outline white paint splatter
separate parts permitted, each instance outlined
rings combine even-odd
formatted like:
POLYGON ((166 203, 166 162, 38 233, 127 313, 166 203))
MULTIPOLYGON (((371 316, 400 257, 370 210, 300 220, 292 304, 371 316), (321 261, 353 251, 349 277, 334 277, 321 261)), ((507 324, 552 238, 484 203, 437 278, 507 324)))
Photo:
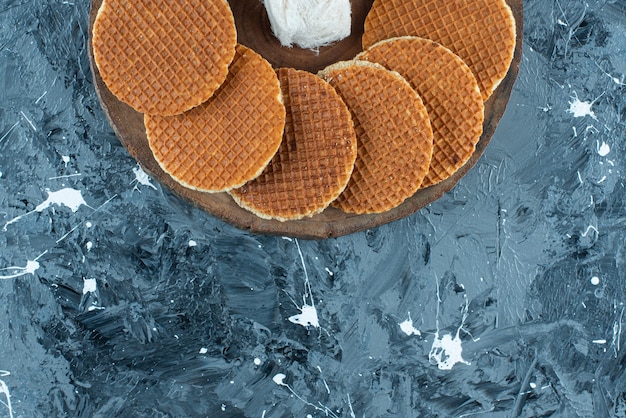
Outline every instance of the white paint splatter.
POLYGON ((82 174, 80 173, 76 173, 74 174, 64 175, 58 176, 48 177, 49 180, 63 179, 67 179, 68 178, 82 176, 82 174))
POLYGON ((569 101, 570 107, 567 112, 574 114, 572 115, 577 118, 582 117, 589 116, 596 120, 597 120, 595 113, 591 110, 593 105, 602 95, 595 99, 591 102, 584 102, 579 99, 576 92, 574 92, 574 97, 571 98, 573 99, 570 103, 569 101))
POLYGON ((84 279, 84 283, 82 292, 84 296, 85 295, 89 293, 95 293, 97 290, 97 283, 96 279, 84 279))
POLYGON ((547 105, 543 107, 539 107, 537 108, 543 111, 543 112, 547 112, 553 109, 552 108, 550 105, 547 105))
POLYGON ((352 403, 350 398, 350 394, 348 392, 347 397, 350 413, 350 417, 352 418, 356 418, 353 408, 352 403))
POLYGON ((399 325, 402 331, 409 336, 415 335, 420 336, 421 336, 421 332, 417 329, 415 328, 409 311, 408 315, 408 319, 401 323, 399 325))
POLYGON ((621 343, 622 325, 625 309, 626 308, 622 308, 618 319, 616 319, 613 325, 613 335, 611 345, 613 347, 614 353, 615 358, 618 358, 618 354, 621 349, 621 343))
POLYGON ((604 142, 601 144, 600 145, 598 141, 597 150, 598 154, 603 157, 606 157, 611 151, 611 150, 610 146, 606 143, 604 142))
MULTIPOLYGON (((98 290, 98 282, 94 279, 83 279, 83 295, 87 295, 92 293, 96 293, 98 290)), ((98 301, 94 300, 91 305, 86 308, 89 312, 98 310, 99 311, 107 309, 103 306, 98 306, 98 301)))
POLYGON ((436 326, 436 331, 433 343, 429 353, 429 360, 433 363, 437 363, 439 370, 450 370, 458 363, 469 365, 472 364, 463 359, 462 354, 462 342, 460 338, 460 332, 465 323, 467 316, 469 305, 466 294, 465 297, 465 306, 463 312, 463 316, 461 324, 458 328, 454 337, 450 334, 440 335, 439 319, 441 299, 438 279, 436 277, 437 301, 436 326))
POLYGON ((595 226, 591 225, 589 225, 585 231, 581 234, 582 237, 586 237, 591 231, 593 231, 598 235, 599 235, 599 231, 598 230, 595 226))
POLYGON ((0 279, 11 279, 15 278, 29 274, 34 274, 36 270, 38 270, 40 266, 39 262, 35 260, 28 260, 25 267, 13 266, 0 269, 0 271, 12 271, 13 273, 8 275, 4 275, 0 276, 0 279))
POLYGON ((596 286, 600 284, 600 278, 596 276, 593 276, 590 281, 592 285, 596 286))
POLYGON ((93 248, 93 243, 90 241, 86 243, 85 246, 88 252, 93 248))
POLYGON ((204 354, 208 353, 208 349, 204 347, 202 347, 201 349, 200 347, 199 354, 204 354))
POLYGON ((134 188, 134 190, 139 190, 137 186, 139 184, 150 187, 156 190, 158 189, 151 183, 151 179, 148 175, 141 167, 142 166, 137 165, 137 167, 133 168, 133 172, 136 178, 132 181, 137 183, 134 188))
POLYGON ((322 377, 322 380, 324 384, 326 390, 328 394, 331 394, 331 392, 329 387, 324 377, 323 378, 323 373, 321 367, 319 366, 317 366, 317 368, 319 372, 322 377))
POLYGON ((291 322, 305 327, 312 326, 318 328, 320 327, 316 307, 305 304, 300 308, 301 313, 292 316, 287 319, 291 322))
POLYGON ((597 63, 594 64, 607 76, 616 84, 621 86, 626 85, 623 80, 624 80, 624 76, 622 74, 622 79, 619 78, 607 72, 597 63))
MULTIPOLYGON (((8 417, 13 418, 13 407, 12 409, 10 390, 4 381, 0 379, 0 394, 3 394, 7 402, 0 402, 6 406, 8 410, 8 417)), ((0 377, 5 377, 10 375, 10 372, 2 370, 0 370, 0 377)))
POLYGON ((68 207, 75 213, 81 205, 89 207, 83 198, 82 191, 71 188, 65 188, 54 192, 52 192, 47 188, 48 198, 40 204, 32 211, 28 212, 9 221, 4 225, 3 230, 6 231, 8 225, 15 223, 26 216, 36 212, 41 212, 53 205, 64 206, 68 207))
POLYGON ((273 377, 273 380, 277 385, 282 386, 289 386, 284 383, 284 379, 286 378, 286 375, 281 373, 277 374, 273 377))
POLYGON ((48 208, 53 205, 65 206, 69 208, 75 213, 81 205, 88 206, 82 196, 82 191, 70 188, 65 188, 52 193, 49 189, 46 189, 48 196, 46 200, 35 208, 35 211, 40 212, 48 208))
POLYGON ((37 132, 37 129, 35 125, 26 115, 23 111, 20 111, 20 112, 23 117, 31 127, 33 130, 33 131, 37 132))
POLYGON ((193 240, 189 240, 188 245, 188 247, 195 247, 197 246, 197 242, 193 240))
POLYGON ((334 418, 338 418, 338 416, 330 409, 319 402, 320 407, 316 405, 307 401, 295 392, 289 385, 284 382, 286 375, 281 373, 277 373, 272 379, 274 383, 280 386, 286 387, 291 393, 294 396, 302 402, 309 406, 314 408, 315 410, 323 412, 326 416, 330 416, 334 418))
POLYGON ((38 104, 48 92, 47 90, 33 103, 38 104))
POLYGON ((15 124, 11 126, 5 134, 1 137, 0 138, 0 144, 4 141, 19 124, 19 122, 16 122, 15 124))
POLYGON ((305 327, 312 326, 319 329, 320 325, 317 310, 316 310, 312 291, 304 258, 297 239, 294 240, 296 245, 303 268, 305 277, 305 295, 303 295, 303 304, 300 308, 296 305, 300 311, 300 313, 292 316, 287 319, 291 322, 305 327))
POLYGON ((436 334, 429 355, 429 359, 437 363, 439 370, 450 370, 458 363, 469 365, 471 364, 463 359, 462 354, 462 342, 459 336, 458 329, 456 334, 453 338, 451 334, 446 334, 440 337, 438 331, 436 334))
POLYGON ((568 112, 572 113, 576 118, 581 117, 589 116, 597 120, 595 113, 591 110, 592 106, 592 102, 582 102, 576 98, 576 99, 569 103, 570 105, 568 112))

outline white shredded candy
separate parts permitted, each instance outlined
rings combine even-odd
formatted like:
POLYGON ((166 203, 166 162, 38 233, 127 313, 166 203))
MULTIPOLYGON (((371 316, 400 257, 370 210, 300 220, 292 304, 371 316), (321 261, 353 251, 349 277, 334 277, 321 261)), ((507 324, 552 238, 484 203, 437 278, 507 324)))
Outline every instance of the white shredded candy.
POLYGON ((349 36, 351 31, 351 6, 349 0, 263 0, 270 21, 273 32, 283 46, 292 47, 294 44, 304 49, 314 49, 343 39, 349 36))

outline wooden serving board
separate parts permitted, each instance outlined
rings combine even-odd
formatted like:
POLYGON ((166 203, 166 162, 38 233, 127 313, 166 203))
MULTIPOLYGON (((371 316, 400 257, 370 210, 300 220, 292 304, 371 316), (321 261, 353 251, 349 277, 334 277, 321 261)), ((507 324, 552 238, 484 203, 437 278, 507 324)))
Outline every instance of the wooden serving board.
MULTIPOLYGON (((436 185, 419 191, 397 208, 381 214, 365 215, 347 214, 335 208, 330 208, 315 216, 301 220, 284 222, 262 219, 238 206, 227 193, 208 194, 188 189, 180 185, 162 170, 154 158, 148 144, 142 115, 115 98, 103 82, 94 63, 91 42, 92 26, 102 0, 92 0, 91 5, 89 33, 89 54, 95 89, 105 114, 116 134, 131 155, 142 167, 146 173, 177 195, 205 211, 237 227, 257 233, 279 235, 309 239, 319 239, 344 235, 368 229, 406 217, 438 199, 453 188, 464 175, 474 166, 485 150, 505 110, 517 76, 522 53, 523 23, 523 13, 522 0, 507 0, 516 18, 517 42, 513 62, 506 77, 485 105, 485 115, 483 133, 471 158, 460 170, 447 180, 436 185)), ((334 62, 350 59, 362 50, 361 41, 364 20, 374 0, 352 0, 353 32, 350 37, 328 47, 323 47, 316 51, 282 47, 272 34, 267 16, 262 2, 258 0, 229 0, 237 24, 238 42, 250 47, 265 57, 275 67, 287 66, 316 72, 334 62)))

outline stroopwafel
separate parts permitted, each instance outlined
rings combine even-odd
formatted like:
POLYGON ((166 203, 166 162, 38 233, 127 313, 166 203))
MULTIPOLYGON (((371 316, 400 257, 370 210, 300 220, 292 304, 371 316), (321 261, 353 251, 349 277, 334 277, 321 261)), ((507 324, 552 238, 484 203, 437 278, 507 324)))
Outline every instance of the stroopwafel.
POLYGON ((377 64, 361 61, 335 63, 321 71, 320 75, 334 87, 347 105, 352 115, 357 137, 357 157, 354 170, 347 187, 332 205, 346 212, 361 214, 385 212, 399 205, 419 188, 428 170, 433 147, 433 136, 427 112, 419 96, 399 74, 388 70, 377 64))
POLYGON ((180 115, 166 116, 146 115, 144 119, 150 147, 159 165, 177 181, 185 187, 207 192, 226 191, 240 186, 259 175, 274 155, 280 145, 285 121, 285 109, 278 79, 270 64, 258 54, 244 46, 238 44, 227 79, 210 100, 180 115))
POLYGON ((386 68, 397 72, 405 78, 421 97, 428 111, 433 131, 434 150, 429 170, 420 188, 428 187, 446 179, 459 169, 472 155, 482 133, 484 116, 484 105, 475 77, 467 65, 457 56, 448 49, 433 41, 416 37, 402 37, 379 42, 360 54, 357 58, 381 64, 386 68))
POLYGON ((504 0, 450 0, 446 1, 436 0, 375 0, 365 22, 365 31, 362 39, 364 48, 368 48, 375 43, 386 39, 405 36, 417 36, 433 40, 446 47, 459 56, 472 70, 478 82, 484 100, 488 99, 507 73, 514 54, 516 38, 515 21, 512 11, 504 0))
POLYGON ((103 80, 111 92, 121 101, 128 104, 140 113, 160 115, 180 114, 208 100, 224 81, 235 52, 236 32, 234 18, 227 2, 223 0, 192 0, 181 2, 158 0, 130 1, 124 0, 104 0, 94 21, 92 41, 94 59, 103 80))
POLYGON ((321 212, 344 190, 352 172, 357 153, 357 140, 349 110, 334 89, 325 81, 311 73, 290 68, 282 68, 276 71, 281 84, 286 111, 286 120, 282 143, 273 159, 260 176, 241 187, 230 191, 231 195, 238 204, 262 218, 284 221, 298 219, 321 212))

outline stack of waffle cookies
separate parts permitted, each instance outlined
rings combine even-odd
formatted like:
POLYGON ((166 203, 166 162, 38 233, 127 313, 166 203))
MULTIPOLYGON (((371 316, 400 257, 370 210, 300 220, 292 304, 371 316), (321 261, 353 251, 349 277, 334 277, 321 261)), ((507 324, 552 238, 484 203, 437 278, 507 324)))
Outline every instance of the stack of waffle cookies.
POLYGON ((142 114, 151 151, 162 169, 184 187, 208 193, 227 192, 242 207, 262 218, 286 221, 304 218, 321 212, 331 205, 345 212, 357 214, 383 213, 396 207, 419 190, 446 180, 469 160, 482 134, 484 104, 507 73, 515 50, 515 19, 505 0, 375 0, 365 22, 363 41, 364 51, 351 60, 336 63, 315 74, 291 68, 274 68, 253 50, 237 43, 237 31, 232 13, 226 0, 187 0, 183 2, 104 0, 94 23, 92 40, 94 59, 104 83, 117 98, 142 114))

